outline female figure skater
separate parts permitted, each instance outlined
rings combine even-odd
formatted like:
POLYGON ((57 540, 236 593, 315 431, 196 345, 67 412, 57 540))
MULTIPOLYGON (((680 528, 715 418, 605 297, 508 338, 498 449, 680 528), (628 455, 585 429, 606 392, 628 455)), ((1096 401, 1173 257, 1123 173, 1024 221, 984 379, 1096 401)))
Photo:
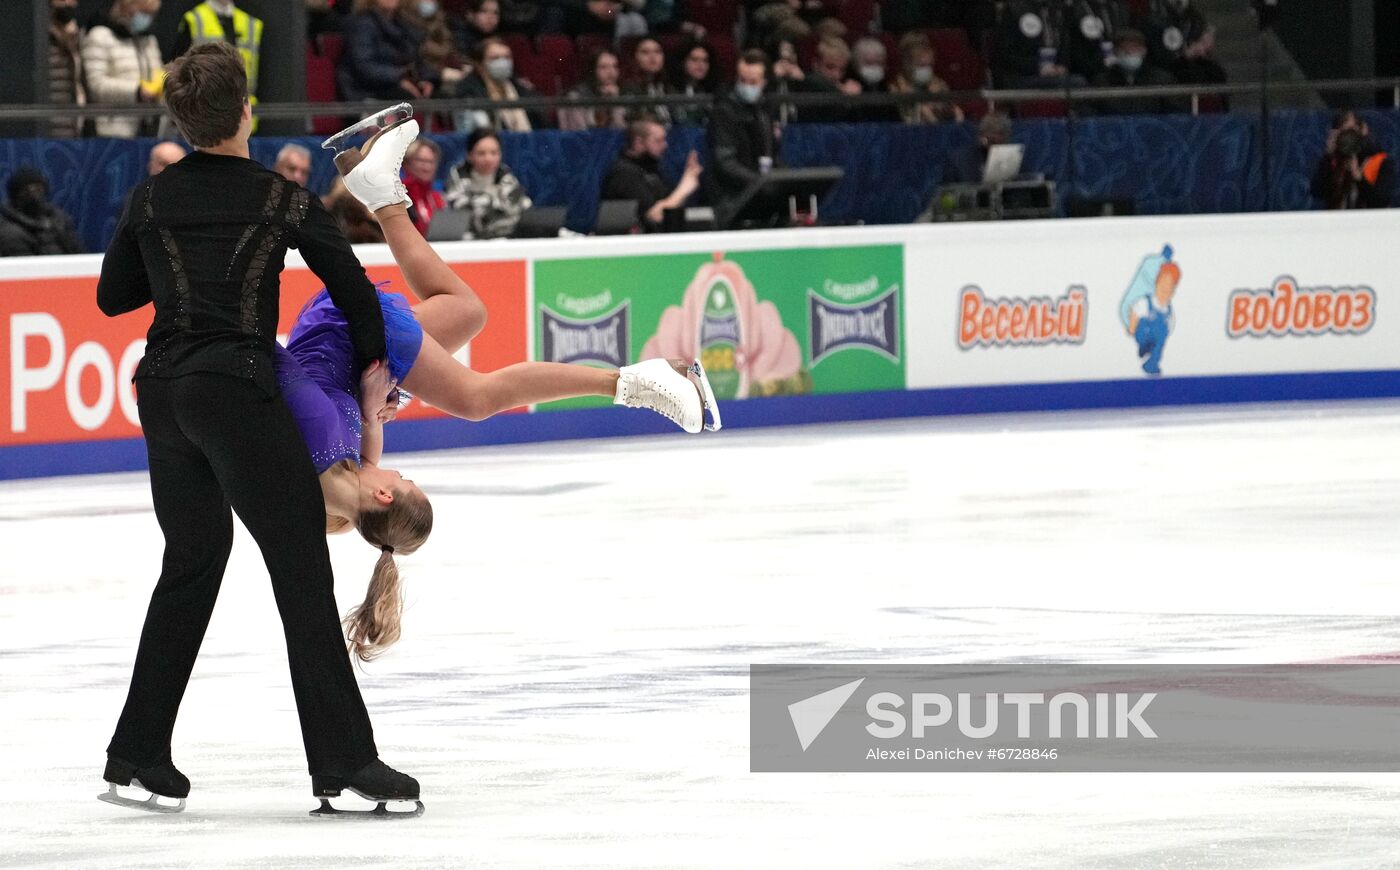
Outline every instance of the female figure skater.
POLYGON ((311 300, 298 316, 285 349, 277 349, 278 382, 314 461, 325 502, 328 534, 357 529, 368 542, 381 550, 364 603, 347 616, 346 629, 353 653, 369 661, 398 639, 401 599, 394 553, 412 554, 428 536, 432 523, 431 504, 414 482, 380 466, 382 427, 397 412, 397 386, 454 416, 476 422, 519 406, 581 396, 611 396, 616 404, 656 410, 693 434, 704 429, 704 410, 709 409, 717 430, 721 421, 701 365, 657 359, 615 370, 546 362, 521 362, 490 373, 474 372, 451 355, 482 330, 487 316, 483 303, 416 230, 406 208, 409 201, 399 177, 399 162, 419 131, 417 123, 411 120, 382 132, 364 146, 358 165, 344 175, 347 188, 373 213, 416 301, 411 307, 399 295, 379 293, 384 318, 388 365, 375 365, 356 378, 345 318, 324 290, 311 300))

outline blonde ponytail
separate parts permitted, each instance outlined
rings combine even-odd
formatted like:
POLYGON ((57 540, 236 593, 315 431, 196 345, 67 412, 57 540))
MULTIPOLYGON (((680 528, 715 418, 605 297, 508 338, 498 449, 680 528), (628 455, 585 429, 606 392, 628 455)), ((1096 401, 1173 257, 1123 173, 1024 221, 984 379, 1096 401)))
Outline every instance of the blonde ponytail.
POLYGON ((377 562, 364 601, 347 615, 343 622, 352 655, 364 662, 372 661, 400 639, 403 597, 399 574, 392 548, 385 546, 377 562))

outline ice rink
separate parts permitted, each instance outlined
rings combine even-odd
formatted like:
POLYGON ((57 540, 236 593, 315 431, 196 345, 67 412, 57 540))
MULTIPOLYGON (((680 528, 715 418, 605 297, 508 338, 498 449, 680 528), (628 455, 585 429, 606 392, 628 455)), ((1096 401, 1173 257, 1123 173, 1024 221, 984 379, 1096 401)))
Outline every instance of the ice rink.
MULTIPOLYGON (((1288 662, 1400 652, 1400 403, 1341 404, 1003 416, 723 432, 706 438, 623 439, 385 457, 426 489, 437 510, 434 538, 403 564, 408 600, 402 643, 360 676, 384 760, 421 780, 428 812, 418 820, 379 824, 315 820, 273 597, 259 555, 241 528, 219 602, 175 732, 174 760, 195 784, 185 813, 160 817, 98 803, 105 746, 120 709, 161 546, 144 473, 0 483, 0 661, 0 784, 6 797, 0 865, 27 867, 568 867, 1400 867, 1400 782, 1394 775, 1058 774, 749 774, 747 667, 756 662, 1288 662)), ((355 536, 331 540, 342 612, 360 600, 376 553, 355 536)))

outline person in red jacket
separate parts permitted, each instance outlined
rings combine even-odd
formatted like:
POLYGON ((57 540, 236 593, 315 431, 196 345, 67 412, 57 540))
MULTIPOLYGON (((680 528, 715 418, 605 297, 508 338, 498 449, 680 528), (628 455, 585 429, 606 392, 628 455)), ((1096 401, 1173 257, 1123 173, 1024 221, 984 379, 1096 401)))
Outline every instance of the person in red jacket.
POLYGON ((411 219, 420 232, 426 235, 434 213, 447 207, 442 194, 436 187, 436 178, 441 159, 441 148, 430 139, 420 137, 411 144, 404 157, 404 184, 412 201, 409 211, 411 219))

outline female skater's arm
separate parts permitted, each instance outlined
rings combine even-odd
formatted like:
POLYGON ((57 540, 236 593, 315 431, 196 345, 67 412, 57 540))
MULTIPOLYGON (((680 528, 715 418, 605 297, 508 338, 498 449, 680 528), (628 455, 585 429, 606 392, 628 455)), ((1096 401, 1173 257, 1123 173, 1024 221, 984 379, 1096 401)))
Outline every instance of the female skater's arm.
POLYGON ((383 416, 388 394, 396 387, 384 363, 375 361, 360 378, 359 402, 361 417, 361 432, 360 465, 377 465, 382 455, 383 443, 383 416))

